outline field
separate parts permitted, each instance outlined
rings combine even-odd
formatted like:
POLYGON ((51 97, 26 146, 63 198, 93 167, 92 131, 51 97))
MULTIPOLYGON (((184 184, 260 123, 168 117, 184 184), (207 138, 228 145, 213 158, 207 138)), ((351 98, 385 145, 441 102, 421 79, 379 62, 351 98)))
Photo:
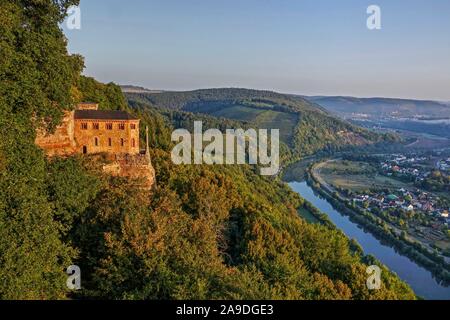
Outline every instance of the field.
POLYGON ((229 119, 245 121, 250 122, 255 120, 258 116, 266 111, 265 109, 250 108, 245 106, 237 105, 232 106, 223 108, 219 110, 211 112, 208 114, 218 117, 229 118, 229 119))
POLYGON ((280 139, 284 142, 290 144, 294 131, 299 119, 297 115, 270 110, 266 110, 266 111, 258 115, 254 121, 259 128, 270 129, 280 129, 280 139))
POLYGON ((361 192, 370 189, 374 190, 391 189, 397 189, 402 188, 409 189, 413 186, 397 180, 377 174, 375 168, 366 163, 336 160, 323 163, 315 167, 322 179, 330 186, 346 189, 356 192, 361 192))
POLYGON ((195 109, 198 112, 205 113, 213 116, 249 122, 255 125, 255 127, 263 129, 280 129, 280 140, 287 144, 291 144, 295 128, 298 122, 298 115, 285 112, 275 111, 268 108, 246 106, 240 105, 232 104, 228 106, 218 106, 214 108, 208 107, 195 109))
POLYGON ((406 146, 409 149, 423 149, 432 150, 437 149, 450 148, 450 139, 443 136, 439 136, 423 133, 420 134, 406 131, 402 131, 402 134, 406 137, 415 139, 414 142, 406 146))

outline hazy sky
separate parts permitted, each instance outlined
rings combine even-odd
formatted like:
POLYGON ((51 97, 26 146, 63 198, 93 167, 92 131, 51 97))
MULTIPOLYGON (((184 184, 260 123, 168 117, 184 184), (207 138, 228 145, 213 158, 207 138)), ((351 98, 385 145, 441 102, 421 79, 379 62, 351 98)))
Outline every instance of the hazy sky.
POLYGON ((81 53, 86 59, 86 74, 105 82, 113 81, 120 84, 133 84, 153 89, 180 90, 216 87, 245 87, 311 95, 381 96, 450 100, 450 0, 219 0, 81 0, 82 30, 65 30, 71 53, 81 53), (366 26, 367 7, 372 4, 380 5, 382 12, 382 30, 369 31, 366 26))

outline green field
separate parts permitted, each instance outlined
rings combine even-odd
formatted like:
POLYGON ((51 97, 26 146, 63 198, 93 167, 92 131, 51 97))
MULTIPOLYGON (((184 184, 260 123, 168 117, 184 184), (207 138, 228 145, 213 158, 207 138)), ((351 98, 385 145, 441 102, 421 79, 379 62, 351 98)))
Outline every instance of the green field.
POLYGON ((269 110, 266 111, 258 115, 255 121, 256 125, 260 128, 271 129, 280 129, 280 139, 287 144, 291 144, 291 140, 293 136, 295 128, 297 125, 299 119, 298 115, 269 110))
POLYGON ((383 176, 377 174, 375 169, 367 163, 347 161, 332 161, 324 163, 318 169, 323 180, 331 186, 350 190, 356 192, 361 192, 370 189, 374 190, 391 189, 398 189, 402 188, 409 189, 413 187, 412 185, 404 183, 395 179, 383 176))
POLYGON ((197 112, 205 113, 216 117, 220 117, 235 120, 245 121, 253 124, 257 127, 263 129, 280 129, 280 140, 287 144, 291 144, 295 128, 298 124, 299 116, 295 114, 291 113, 276 111, 261 107, 254 107, 232 104, 228 106, 220 106, 213 109, 209 106, 204 108, 196 108, 197 112))
POLYGON ((258 116, 266 111, 265 109, 250 108, 245 106, 237 105, 231 105, 233 106, 223 108, 219 110, 209 113, 211 115, 217 117, 221 117, 236 120, 251 122, 255 120, 258 116))
POLYGON ((338 175, 326 175, 322 177, 329 183, 329 184, 333 186, 351 190, 352 191, 359 192, 370 189, 372 190, 393 189, 398 189, 403 188, 407 189, 409 186, 397 180, 381 176, 353 175, 348 175, 344 176, 338 175))

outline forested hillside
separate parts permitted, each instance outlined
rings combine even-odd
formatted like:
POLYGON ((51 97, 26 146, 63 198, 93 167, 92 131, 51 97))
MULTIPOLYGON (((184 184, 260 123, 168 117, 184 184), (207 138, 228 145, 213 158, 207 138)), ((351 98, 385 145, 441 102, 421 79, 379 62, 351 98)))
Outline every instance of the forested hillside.
POLYGON ((304 99, 274 92, 243 89, 224 88, 226 89, 209 89, 186 92, 136 93, 126 93, 129 102, 132 107, 142 109, 146 107, 187 113, 202 114, 221 119, 229 119, 239 121, 252 128, 279 129, 281 141, 284 145, 283 160, 290 162, 318 152, 328 153, 343 149, 361 145, 396 141, 397 137, 388 134, 384 135, 379 135, 338 119, 333 116, 319 106, 304 99))
POLYGON ((157 173, 158 189, 148 203, 143 203, 139 191, 127 193, 125 185, 118 200, 109 210, 108 200, 95 205, 103 210, 117 212, 131 203, 134 213, 108 214, 107 224, 100 229, 108 240, 107 245, 100 235, 96 244, 102 248, 102 256, 91 249, 91 227, 96 231, 100 216, 91 220, 83 233, 89 240, 74 241, 82 244, 81 252, 87 254, 79 261, 89 261, 85 268, 94 274, 84 294, 88 296, 145 299, 175 298, 199 299, 216 298, 235 299, 355 299, 412 298, 412 292, 397 277, 384 270, 385 289, 377 292, 369 292, 366 287, 365 263, 374 263, 370 258, 362 257, 358 248, 353 246, 342 233, 329 226, 311 225, 299 218, 296 210, 311 207, 283 183, 259 176, 256 169, 249 166, 174 166, 170 159, 170 135, 174 127, 190 127, 194 120, 203 120, 207 127, 231 128, 244 123, 230 120, 223 122, 209 116, 157 109, 129 109, 151 127, 152 160, 157 173), (106 281, 101 275, 107 275, 106 281))
POLYGON ((152 194, 135 188, 131 181, 101 174, 102 156, 47 159, 34 143, 37 128, 52 128, 60 122, 62 113, 83 99, 99 102, 102 109, 129 109, 119 87, 113 84, 105 85, 81 76, 82 58, 68 54, 65 39, 57 24, 64 18, 66 7, 79 1, 72 0, 11 1, 0 3, 0 134, 0 264, 0 299, 66 299, 70 298, 141 299, 415 299, 412 290, 396 276, 384 269, 381 290, 369 291, 366 286, 366 265, 376 263, 372 258, 361 256, 360 250, 341 233, 330 226, 308 224, 297 216, 297 208, 312 209, 283 183, 257 175, 251 166, 174 166, 170 159, 170 135, 175 125, 171 118, 156 108, 132 109, 142 120, 142 127, 150 125, 152 159, 157 175, 158 187, 152 194), (82 274, 82 290, 75 293, 67 290, 65 269, 72 264, 80 265, 82 274))

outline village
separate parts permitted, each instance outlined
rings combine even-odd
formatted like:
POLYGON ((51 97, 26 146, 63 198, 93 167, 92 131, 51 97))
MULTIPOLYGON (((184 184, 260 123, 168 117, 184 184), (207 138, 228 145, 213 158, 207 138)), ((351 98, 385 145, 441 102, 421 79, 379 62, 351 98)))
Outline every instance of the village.
POLYGON ((394 189, 372 191, 366 194, 359 194, 353 198, 353 202, 372 210, 376 208, 382 211, 388 212, 392 215, 400 216, 407 213, 406 216, 412 217, 418 214, 422 214, 431 218, 431 221, 437 224, 436 227, 443 224, 447 226, 450 225, 449 208, 449 199, 442 195, 438 195, 434 192, 430 192, 416 186, 429 177, 434 172, 438 170, 443 174, 448 174, 450 170, 450 158, 444 158, 434 162, 435 158, 432 156, 395 154, 384 156, 383 160, 378 163, 378 174, 389 177, 393 177, 402 181, 416 183, 410 187, 405 187, 394 189))
POLYGON ((394 154, 386 156, 384 160, 380 162, 381 172, 379 173, 389 176, 394 176, 405 179, 409 179, 412 181, 422 181, 428 177, 433 170, 438 170, 445 174, 450 174, 450 157, 446 158, 441 158, 435 163, 435 167, 433 168, 435 156, 430 155, 426 156, 422 155, 419 156, 415 155, 394 154))
POLYGON ((448 252, 448 239, 450 235, 450 218, 449 213, 450 201, 448 192, 437 192, 427 190, 423 187, 433 175, 439 174, 444 176, 449 174, 450 158, 446 157, 437 159, 434 155, 413 155, 395 154, 378 157, 378 162, 371 163, 376 169, 376 174, 400 183, 395 187, 391 185, 384 188, 374 188, 351 193, 348 198, 354 206, 367 210, 389 223, 395 225, 401 230, 433 247, 437 245, 444 252, 448 252))
MULTIPOLYGON (((371 194, 367 194, 357 195, 352 199, 354 203, 359 204, 361 207, 372 210, 376 208, 383 211, 388 212, 392 215, 400 216, 405 213, 422 213, 430 217, 435 217, 440 224, 450 225, 449 211, 447 207, 442 207, 439 203, 439 199, 430 193, 419 190, 409 191, 402 188, 390 193, 382 192, 371 192, 371 194)), ((412 214, 406 216, 413 216, 412 214)))
POLYGON ((347 155, 342 159, 335 159, 316 164, 311 171, 321 186, 336 198, 344 202, 358 212, 367 212, 380 219, 386 227, 392 227, 397 235, 425 245, 431 251, 436 250, 446 257, 450 257, 450 201, 447 182, 448 172, 440 169, 447 169, 449 161, 447 154, 426 153, 414 154, 347 155), (439 179, 434 178, 439 175, 439 179))

